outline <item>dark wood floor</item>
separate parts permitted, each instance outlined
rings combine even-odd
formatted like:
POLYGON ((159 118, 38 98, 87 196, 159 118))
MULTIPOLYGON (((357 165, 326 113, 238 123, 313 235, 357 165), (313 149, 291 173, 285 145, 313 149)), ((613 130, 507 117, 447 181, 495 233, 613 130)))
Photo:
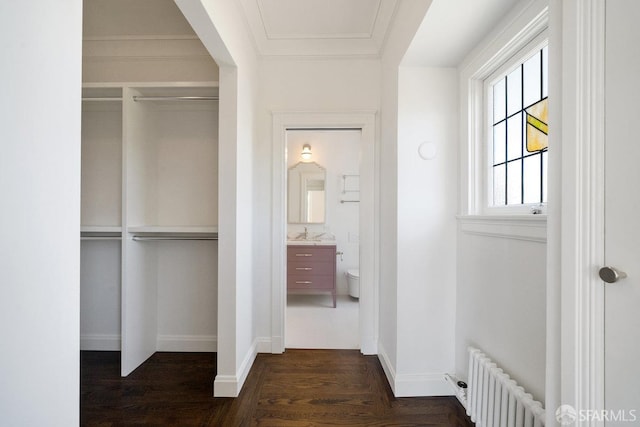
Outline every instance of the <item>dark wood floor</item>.
POLYGON ((377 357, 361 355, 358 351, 342 350, 288 350, 282 355, 259 354, 238 398, 213 398, 213 379, 215 375, 216 353, 157 353, 126 378, 120 378, 119 352, 81 352, 81 425, 87 426, 264 426, 472 426, 456 399, 452 397, 418 398, 394 398, 377 357))

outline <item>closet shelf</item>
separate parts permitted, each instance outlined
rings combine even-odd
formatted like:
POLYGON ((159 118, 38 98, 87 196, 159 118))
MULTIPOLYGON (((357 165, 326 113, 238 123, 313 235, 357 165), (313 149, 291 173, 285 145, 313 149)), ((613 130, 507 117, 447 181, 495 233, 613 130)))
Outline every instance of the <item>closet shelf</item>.
POLYGON ((198 238, 217 237, 218 233, 218 226, 131 226, 127 228, 128 233, 133 236, 146 237, 191 237, 198 238))
POLYGON ((90 226, 81 226, 80 231, 80 235, 81 239, 87 240, 92 239, 120 239, 122 231, 122 227, 118 226, 98 226, 92 225, 90 226))

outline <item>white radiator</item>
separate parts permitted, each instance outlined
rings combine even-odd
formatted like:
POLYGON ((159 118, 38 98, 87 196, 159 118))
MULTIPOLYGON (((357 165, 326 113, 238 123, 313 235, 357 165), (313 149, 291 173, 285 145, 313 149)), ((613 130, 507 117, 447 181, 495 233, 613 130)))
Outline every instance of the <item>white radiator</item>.
POLYGON ((469 347, 469 371, 466 408, 468 414, 477 427, 540 427, 545 425, 545 411, 540 402, 536 401, 521 387, 483 353, 477 349, 469 347))

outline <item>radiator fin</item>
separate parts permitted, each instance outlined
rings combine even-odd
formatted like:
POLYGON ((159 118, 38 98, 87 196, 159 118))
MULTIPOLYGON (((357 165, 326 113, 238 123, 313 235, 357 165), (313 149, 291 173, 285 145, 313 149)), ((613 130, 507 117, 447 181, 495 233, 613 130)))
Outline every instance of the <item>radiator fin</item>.
POLYGON ((541 427, 545 425, 545 412, 541 403, 537 401, 511 378, 480 350, 469 347, 469 363, 467 407, 467 414, 478 427, 541 427))

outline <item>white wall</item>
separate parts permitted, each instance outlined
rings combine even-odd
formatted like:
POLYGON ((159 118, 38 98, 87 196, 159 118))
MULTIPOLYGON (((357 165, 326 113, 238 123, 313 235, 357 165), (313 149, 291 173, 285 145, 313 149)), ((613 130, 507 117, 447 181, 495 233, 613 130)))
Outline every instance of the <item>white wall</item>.
POLYGON ((245 25, 238 3, 221 0, 178 0, 176 3, 220 68, 219 137, 219 246, 226 249, 218 252, 218 366, 214 389, 215 396, 237 396, 257 353, 254 313, 254 306, 265 301, 255 298, 255 291, 260 285, 253 280, 260 275, 259 266, 254 265, 255 244, 254 239, 254 222, 259 214, 254 208, 254 153, 257 142, 256 137, 255 114, 257 91, 257 60, 250 36, 244 31, 245 25))
POLYGON ((398 213, 397 296, 398 311, 396 395, 439 395, 451 393, 442 379, 445 372, 453 370, 455 321, 456 279, 457 141, 458 106, 457 99, 457 70, 453 68, 430 68, 400 67, 399 77, 398 130, 398 172, 397 209, 398 213), (433 158, 423 159, 417 151, 424 142, 431 144, 433 158))
POLYGON ((157 283, 157 351, 217 351, 217 300, 218 244, 214 241, 164 242, 156 249, 158 277, 157 283))
MULTIPOLYGON (((398 312, 405 307, 400 306, 402 285, 398 280, 398 250, 401 244, 398 234, 398 214, 399 132, 399 119, 398 115, 399 101, 399 67, 405 53, 431 2, 415 0, 400 3, 395 19, 400 25, 393 26, 386 41, 381 62, 381 100, 380 129, 381 141, 379 154, 380 160, 380 178, 379 182, 380 194, 380 255, 379 272, 380 276, 379 341, 379 358, 395 394, 399 392, 396 382, 396 374, 399 368, 399 333, 398 312)), ((416 353, 415 357, 422 357, 416 353)))
MULTIPOLYGON (((455 370, 460 377, 466 378, 468 367, 467 347, 471 345, 482 350, 538 400, 544 401, 545 379, 546 312, 546 220, 525 215, 521 222, 473 217, 459 220, 458 247, 457 253, 456 358, 455 370)), ((501 49, 517 36, 522 36, 524 27, 541 14, 546 6, 546 1, 533 0, 518 3, 483 41, 477 45, 460 66, 460 189, 459 212, 463 215, 478 215, 479 199, 473 197, 473 190, 482 184, 481 174, 474 175, 473 121, 468 111, 476 106, 469 101, 470 82, 501 49)))
POLYGON ((0 25, 2 36, 3 65, 0 69, 0 77, 7 83, 0 101, 0 116, 4 118, 1 133, 0 182, 4 208, 0 211, 0 256, 2 297, 0 301, 0 332, 3 342, 0 370, 0 424, 16 426, 44 425, 65 427, 79 424, 79 281, 80 167, 81 1, 64 0, 56 3, 45 1, 0 3, 0 25))
POLYGON ((382 59, 382 84, 380 125, 381 129, 379 190, 380 194, 380 224, 379 287, 380 302, 379 313, 379 356, 388 379, 394 389, 395 368, 397 361, 397 235, 397 137, 398 128, 397 117, 398 95, 398 73, 399 59, 392 58, 388 60, 382 59))
POLYGON ((538 400, 544 401, 545 378, 546 272, 546 243, 489 236, 480 236, 460 231, 458 243, 458 278, 456 316, 456 372, 463 378, 467 378, 468 364, 467 346, 471 346, 482 349, 490 358, 538 400))
MULTIPOLYGON (((338 111, 363 110, 377 108, 379 103, 379 61, 374 59, 269 59, 261 60, 261 85, 262 113, 267 115, 271 111, 311 110, 316 111, 338 111)), ((267 123, 263 122, 263 126, 271 126, 270 119, 267 123)), ((262 119, 267 121, 268 117, 263 115, 262 119)))
POLYGON ((121 345, 121 240, 99 241, 94 241, 81 242, 81 265, 80 340, 80 350, 97 350, 120 351, 121 345))
MULTIPOLYGON (((254 201, 255 211, 261 213, 256 217, 255 230, 256 239, 254 250, 260 255, 256 257, 256 277, 257 289, 256 300, 262 302, 255 304, 256 332, 258 337, 268 337, 272 336, 271 325, 271 306, 263 301, 271 301, 271 229, 275 220, 267 212, 271 212, 272 180, 272 112, 332 112, 375 111, 379 109, 380 83, 380 72, 379 61, 366 59, 265 59, 260 62, 260 95, 258 145, 255 156, 254 171, 256 184, 254 201)), ((287 221, 283 218, 278 220, 287 221)))

